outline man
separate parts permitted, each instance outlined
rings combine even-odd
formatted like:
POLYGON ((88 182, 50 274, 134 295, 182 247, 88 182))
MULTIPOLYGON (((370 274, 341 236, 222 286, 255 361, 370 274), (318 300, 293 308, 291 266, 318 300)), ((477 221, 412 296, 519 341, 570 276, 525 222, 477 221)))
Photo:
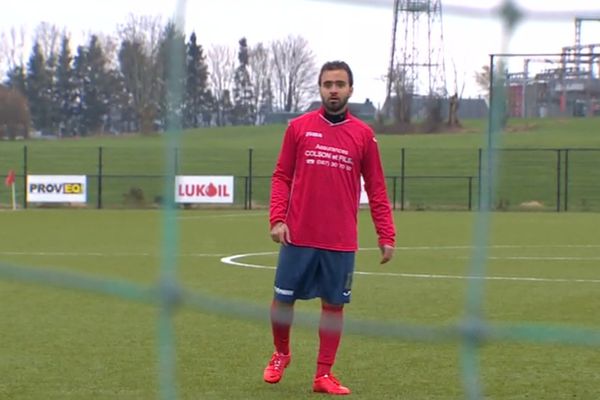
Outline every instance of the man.
POLYGON ((355 253, 357 249, 357 218, 360 190, 360 176, 364 177, 372 217, 379 239, 382 265, 394 256, 395 231, 376 139, 371 128, 348 112, 348 101, 353 91, 353 77, 351 69, 344 61, 325 62, 320 72, 318 81, 322 104, 319 110, 310 112, 291 121, 285 133, 281 150, 272 178, 270 214, 271 238, 281 245, 274 287, 274 297, 271 308, 271 321, 275 350, 264 372, 264 380, 269 383, 278 383, 291 360, 289 341, 295 300, 321 297, 322 308, 319 329, 319 349, 313 391, 337 395, 351 394, 351 390, 342 385, 331 372, 341 337, 343 322, 343 305, 350 302, 355 253))

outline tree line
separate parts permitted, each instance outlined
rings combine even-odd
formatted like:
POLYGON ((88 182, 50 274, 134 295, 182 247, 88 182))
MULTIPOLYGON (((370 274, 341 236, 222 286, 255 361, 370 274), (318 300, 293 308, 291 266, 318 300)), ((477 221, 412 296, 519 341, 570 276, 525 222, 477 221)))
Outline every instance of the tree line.
POLYGON ((317 94, 315 56, 304 37, 296 36, 250 45, 244 36, 235 46, 213 45, 206 49, 200 44, 194 31, 187 37, 170 21, 163 24, 159 17, 131 16, 125 23, 118 26, 116 35, 89 34, 85 42, 72 51, 70 35, 47 23, 42 23, 36 28, 30 53, 26 61, 23 54, 24 32, 13 29, 0 35, 0 63, 8 66, 0 91, 0 137, 27 136, 30 129, 62 136, 83 136, 100 133, 139 132, 147 133, 167 129, 171 117, 184 129, 203 126, 250 125, 263 123, 266 115, 275 111, 300 112, 317 94))

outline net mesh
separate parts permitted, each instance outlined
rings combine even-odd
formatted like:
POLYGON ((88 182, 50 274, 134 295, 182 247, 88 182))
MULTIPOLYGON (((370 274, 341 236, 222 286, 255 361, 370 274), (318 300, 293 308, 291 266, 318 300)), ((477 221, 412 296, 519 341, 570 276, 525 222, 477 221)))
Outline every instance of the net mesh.
MULTIPOLYGON (((553 343, 583 346, 600 346, 600 331, 583 328, 520 324, 497 324, 486 321, 483 313, 484 285, 490 240, 490 212, 497 185, 497 152, 491 150, 500 147, 503 112, 502 106, 505 101, 504 85, 498 80, 492 79, 492 93, 482 179, 481 207, 475 218, 473 250, 470 259, 464 318, 459 323, 435 327, 396 322, 379 322, 356 320, 347 320, 345 330, 349 333, 406 340, 430 342, 459 342, 461 346, 461 368, 465 397, 469 400, 483 399, 483 393, 480 376, 480 345, 485 342, 521 342, 541 344, 553 343)), ((175 149, 179 147, 180 125, 177 113, 172 111, 165 137, 165 170, 160 279, 157 285, 145 286, 126 281, 101 279, 65 272, 13 266, 0 262, 0 277, 4 279, 96 293, 153 305, 160 310, 157 325, 160 399, 173 400, 178 398, 175 374, 175 334, 173 324, 173 315, 176 309, 183 307, 240 319, 266 321, 268 314, 265 309, 244 303, 222 299, 185 289, 177 279, 178 230, 172 180, 176 173, 175 149)), ((444 12, 469 17, 493 16, 503 22, 502 52, 509 53, 508 43, 519 21, 523 19, 564 21, 567 17, 562 12, 522 10, 509 0, 492 9, 446 6, 444 12)), ((172 63, 169 73, 170 110, 176 110, 181 101, 182 88, 179 84, 183 73, 183 60, 171 56, 172 63)), ((294 323, 313 327, 319 324, 314 314, 298 312, 294 323)), ((175 12, 176 25, 183 30, 186 1, 178 0, 175 12)), ((505 59, 500 55, 491 60, 491 71, 497 70, 505 59)), ((389 2, 369 0, 368 5, 389 7, 389 2)), ((334 1, 341 6, 348 4, 365 5, 364 1, 334 1)), ((581 17, 590 16, 593 12, 581 12, 581 17)), ((172 49, 173 54, 182 54, 178 49, 172 49)))

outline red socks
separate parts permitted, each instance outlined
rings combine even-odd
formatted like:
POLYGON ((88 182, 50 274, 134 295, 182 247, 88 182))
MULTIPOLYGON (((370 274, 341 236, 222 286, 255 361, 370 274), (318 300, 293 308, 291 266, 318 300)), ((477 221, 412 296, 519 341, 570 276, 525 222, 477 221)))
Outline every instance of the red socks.
POLYGON ((317 361, 317 368, 316 377, 322 376, 330 373, 332 367, 335 361, 337 351, 341 338, 343 326, 343 306, 327 305, 323 304, 322 307, 319 329, 319 336, 320 340, 319 351, 317 361))
POLYGON ((293 304, 287 304, 274 301, 272 302, 270 315, 272 328, 273 338, 276 351, 283 354, 289 354, 290 350, 289 347, 290 331, 293 318, 293 304))
MULTIPOLYGON (((343 324, 343 306, 335 305, 322 305, 321 317, 319 327, 319 350, 317 360, 317 377, 329 374, 334 363, 336 355, 341 339, 343 324)), ((293 319, 293 304, 289 304, 273 301, 270 314, 274 344, 277 352, 284 354, 290 354, 290 332, 293 319)))

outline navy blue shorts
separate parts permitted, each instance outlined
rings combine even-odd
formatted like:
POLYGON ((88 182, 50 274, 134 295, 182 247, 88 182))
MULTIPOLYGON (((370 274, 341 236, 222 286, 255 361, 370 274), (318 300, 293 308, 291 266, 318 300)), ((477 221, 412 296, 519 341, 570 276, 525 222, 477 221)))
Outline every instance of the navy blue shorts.
POLYGON ((333 251, 314 248, 289 245, 281 246, 275 278, 274 289, 274 296, 276 300, 287 303, 292 303, 297 299, 310 299, 318 297, 333 305, 339 305, 350 302, 351 296, 351 290, 355 259, 355 252, 333 251))

